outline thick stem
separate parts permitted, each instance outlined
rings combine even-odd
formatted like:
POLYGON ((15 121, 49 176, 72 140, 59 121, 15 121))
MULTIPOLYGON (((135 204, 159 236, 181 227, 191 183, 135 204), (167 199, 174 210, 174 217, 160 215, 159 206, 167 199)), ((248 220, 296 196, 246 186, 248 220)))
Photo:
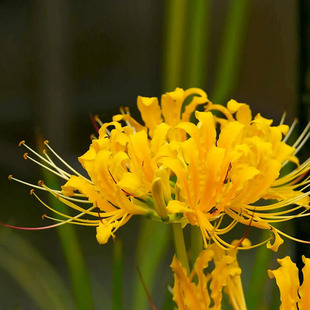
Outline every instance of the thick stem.
POLYGON ((203 249, 203 241, 200 228, 197 226, 191 226, 191 267, 193 268, 196 258, 197 258, 203 249))
POLYGON ((174 238, 175 249, 176 255, 178 259, 181 263, 184 268, 186 268, 186 269, 189 275, 190 270, 187 255, 186 250, 183 233, 182 225, 179 223, 173 223, 172 226, 174 238))

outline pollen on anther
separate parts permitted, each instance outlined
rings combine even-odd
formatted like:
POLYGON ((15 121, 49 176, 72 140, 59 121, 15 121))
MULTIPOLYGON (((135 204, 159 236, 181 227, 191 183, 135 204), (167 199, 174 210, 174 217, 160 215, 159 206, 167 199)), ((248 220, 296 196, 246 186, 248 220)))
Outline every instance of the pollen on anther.
POLYGON ((45 140, 44 143, 44 144, 48 144, 49 142, 49 140, 45 140))
POLYGON ((13 176, 12 174, 8 176, 8 178, 11 182, 13 176))
POLYGON ((39 180, 38 183, 39 186, 42 186, 44 184, 43 180, 39 180))
POLYGON ((27 159, 28 153, 24 153, 23 157, 26 161, 27 159))
POLYGON ((42 215, 42 220, 44 220, 47 215, 45 214, 42 215))
POLYGON ((18 145, 19 145, 20 148, 24 143, 25 145, 25 140, 21 140, 23 141, 20 141, 18 145))
POLYGON ((47 150, 46 152, 46 149, 44 149, 42 150, 43 154, 46 154, 47 150))
POLYGON ((30 195, 32 195, 34 193, 34 189, 31 189, 30 191, 30 195))

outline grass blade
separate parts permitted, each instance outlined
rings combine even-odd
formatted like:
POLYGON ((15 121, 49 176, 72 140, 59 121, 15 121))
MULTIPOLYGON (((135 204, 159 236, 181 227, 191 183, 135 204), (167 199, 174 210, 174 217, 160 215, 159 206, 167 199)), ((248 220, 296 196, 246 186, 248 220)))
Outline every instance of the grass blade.
POLYGON ((5 231, 1 230, 0 239, 0 247, 1 251, 0 260, 0 266, 10 274, 28 294, 39 308, 45 310, 52 310, 57 309, 62 310, 73 309, 73 299, 68 290, 65 286, 61 278, 54 269, 41 255, 36 249, 23 238, 16 233, 8 230, 5 231))

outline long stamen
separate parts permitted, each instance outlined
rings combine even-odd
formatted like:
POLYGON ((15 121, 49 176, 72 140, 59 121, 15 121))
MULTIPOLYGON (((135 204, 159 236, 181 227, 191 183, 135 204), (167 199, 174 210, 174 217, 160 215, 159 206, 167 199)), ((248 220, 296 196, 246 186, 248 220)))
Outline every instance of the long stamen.
POLYGON ((69 178, 71 177, 71 174, 58 167, 50 157, 47 153, 46 150, 43 150, 43 153, 46 157, 50 163, 50 165, 54 168, 61 174, 69 178))
POLYGON ((243 241, 244 241, 250 230, 251 224, 252 224, 255 212, 255 208, 254 210, 251 217, 248 225, 246 231, 243 236, 240 240, 235 247, 235 249, 239 248, 243 241))
POLYGON ((285 110, 283 113, 279 124, 282 125, 284 122, 287 115, 287 113, 285 110))
MULTIPOLYGON (((83 194, 75 193, 74 193, 73 197, 68 197, 68 196, 63 195, 61 190, 57 190, 49 188, 49 190, 48 190, 41 185, 36 185, 16 178, 9 174, 8 179, 22 184, 28 186, 32 188, 38 189, 42 191, 48 191, 48 192, 52 191, 54 194, 71 201, 73 201, 81 203, 91 204, 91 203, 88 199, 88 197, 83 194), (74 198, 74 197, 78 197, 84 198, 86 199, 82 199, 74 198)), ((39 184, 41 184, 42 181, 39 181, 39 184)))
MULTIPOLYGON (((80 219, 77 220, 79 221, 75 220, 74 220, 68 223, 71 224, 83 226, 88 226, 95 227, 99 225, 99 221, 98 220, 94 220, 90 221, 91 220, 85 220, 83 221, 80 219)), ((46 215, 43 217, 53 221, 59 222, 63 222, 63 220, 46 215)))
POLYGON ((298 122, 297 118, 296 120, 295 118, 291 126, 290 127, 290 128, 287 134, 282 141, 284 142, 288 142, 287 141, 291 135, 294 129, 298 122))
MULTIPOLYGON (((299 137, 295 142, 292 147, 296 149, 299 144, 309 132, 310 126, 310 121, 305 128, 299 137)), ((304 141, 303 143, 305 143, 304 141)))
POLYGON ((296 155, 308 140, 310 136, 310 130, 301 142, 300 144, 296 149, 294 155, 296 155))
POLYGON ((95 114, 94 119, 101 127, 103 124, 103 123, 100 119, 98 115, 96 115, 95 114))
POLYGON ((38 161, 29 156, 28 153, 26 153, 23 155, 24 159, 28 159, 32 161, 38 165, 51 172, 61 178, 66 180, 70 179, 68 177, 62 174, 61 174, 54 170, 50 168, 38 161))
POLYGON ((69 169, 78 176, 79 176, 85 180, 90 183, 93 183, 88 179, 86 178, 77 171, 72 167, 65 161, 50 147, 49 142, 48 140, 45 140, 44 143, 47 147, 59 161, 60 161, 69 169))
POLYGON ((291 240, 302 243, 306 244, 310 244, 310 241, 299 239, 291 236, 283 232, 276 228, 274 228, 276 232, 282 235, 291 240))
MULTIPOLYGON (((124 115, 130 115, 129 108, 127 107, 128 108, 121 107, 120 110, 121 114, 124 115)), ((126 125, 132 129, 133 129, 134 133, 136 133, 136 128, 133 126, 131 124, 128 120, 125 120, 126 125)))
POLYGON ((99 128, 97 124, 97 122, 93 115, 91 114, 93 113, 89 113, 90 118, 93 125, 97 133, 99 132, 99 128))
MULTIPOLYGON (((33 154, 43 162, 47 164, 58 171, 61 174, 66 174, 69 176, 71 175, 67 173, 55 165, 51 159, 47 156, 47 154, 45 155, 47 158, 44 157, 38 153, 26 144, 24 140, 22 140, 19 144, 20 147, 23 146, 26 148, 33 154)), ((27 154, 29 153, 25 153, 23 157, 25 158, 23 159, 30 159, 36 163, 38 164, 38 161, 36 161, 27 154)), ((42 163, 40 165, 44 168, 49 170, 50 171, 51 171, 48 166, 47 166, 42 163)), ((42 152, 46 153, 45 151, 42 152)))

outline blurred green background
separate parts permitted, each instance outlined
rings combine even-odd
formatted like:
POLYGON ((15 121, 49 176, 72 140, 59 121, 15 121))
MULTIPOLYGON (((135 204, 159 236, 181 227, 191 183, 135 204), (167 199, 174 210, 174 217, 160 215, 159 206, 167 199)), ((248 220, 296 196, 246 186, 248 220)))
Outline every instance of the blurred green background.
MULTIPOLYGON (((29 188, 7 181, 8 173, 33 183, 43 178, 42 173, 35 165, 22 159, 23 150, 18 148, 18 142, 24 138, 31 146, 36 146, 36 137, 47 139, 63 158, 81 171, 77 158, 88 149, 93 128, 88 113, 99 114, 102 121, 109 121, 121 106, 130 106, 133 115, 137 115, 136 99, 138 95, 159 97, 162 92, 171 91, 176 87, 201 87, 207 92, 211 100, 222 104, 231 98, 250 104, 254 112, 279 121, 284 110, 288 112, 288 124, 299 114, 302 126, 309 118, 309 76, 308 71, 309 49, 309 1, 229 0, 158 1, 154 0, 109 1, 43 0, 34 1, 4 0, 0 2, 0 99, 1 106, 0 123, 0 171, 2 200, 0 211, 0 221, 19 226, 40 226, 48 224, 40 218, 47 211, 29 194, 29 188)), ((154 284, 149 288, 155 303, 159 309, 164 300, 171 277, 168 267, 172 257, 169 240, 164 233, 158 232, 158 227, 140 228, 141 219, 134 218, 116 233, 122 244, 97 245, 93 228, 79 227, 64 233, 53 230, 32 232, 0 228, 0 301, 1 309, 97 309, 120 309, 120 305, 114 304, 112 277, 119 277, 113 270, 113 256, 120 259, 123 252, 123 262, 115 269, 123 271, 123 282, 120 277, 113 283, 122 283, 124 295, 122 299, 126 309, 147 309, 149 306, 137 276, 136 265, 141 266, 141 273, 154 284), (92 296, 83 306, 73 306, 80 298, 76 292, 83 291, 86 296, 91 288, 92 296), (158 268, 151 272, 147 269, 147 257, 154 250, 158 268), (63 250, 61 244, 72 246, 71 256, 63 250), (138 235, 141 228, 145 239, 138 235), (75 271, 82 276, 72 277, 75 271)), ((241 257, 241 267, 248 271, 256 254, 252 251, 241 257)), ((271 293, 264 299, 259 301, 268 305, 271 293)), ((254 281, 245 276, 246 287, 254 281)), ((302 238, 307 239, 300 225, 302 238)), ((287 241, 289 249, 294 244, 287 241)))

